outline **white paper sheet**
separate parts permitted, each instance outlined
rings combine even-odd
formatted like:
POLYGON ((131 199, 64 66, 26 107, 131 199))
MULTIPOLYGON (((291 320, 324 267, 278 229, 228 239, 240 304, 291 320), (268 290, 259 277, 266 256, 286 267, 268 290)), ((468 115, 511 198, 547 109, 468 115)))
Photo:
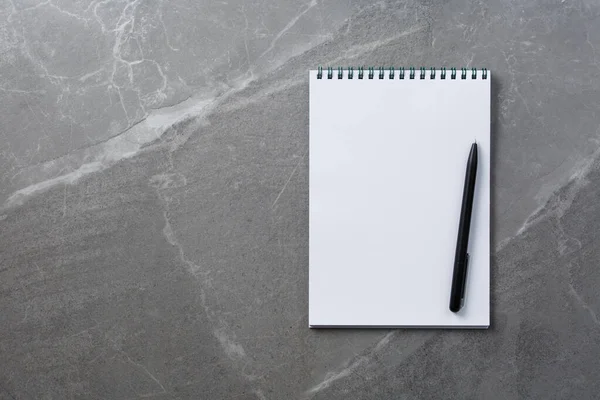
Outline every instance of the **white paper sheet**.
POLYGON ((314 327, 488 327, 490 311, 489 287, 490 253, 490 72, 484 81, 479 70, 477 79, 471 79, 470 69, 466 79, 451 80, 448 70, 446 80, 439 79, 441 71, 436 71, 436 79, 420 79, 418 70, 415 79, 399 79, 389 80, 387 71, 381 81, 376 70, 374 79, 357 79, 356 70, 353 78, 337 79, 337 69, 332 79, 317 79, 317 70, 310 73, 310 169, 309 326, 314 327), (471 145, 476 139, 479 159, 469 247, 470 257, 464 306, 458 314, 449 311, 449 300, 466 163, 471 145))

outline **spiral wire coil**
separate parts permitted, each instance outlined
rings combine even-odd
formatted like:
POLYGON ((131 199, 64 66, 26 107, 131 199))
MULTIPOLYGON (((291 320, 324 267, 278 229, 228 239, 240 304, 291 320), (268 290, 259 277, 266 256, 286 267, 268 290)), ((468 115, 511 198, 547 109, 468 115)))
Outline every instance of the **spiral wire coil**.
MULTIPOLYGON (((382 80, 386 78, 391 79, 417 79, 421 80, 430 79, 438 79, 437 73, 439 70, 439 79, 445 80, 446 79, 456 80, 459 76, 461 80, 467 80, 470 74, 470 79, 473 80, 480 78, 484 80, 488 79, 488 72, 487 68, 460 68, 460 74, 458 74, 457 68, 453 67, 450 68, 442 67, 438 70, 433 67, 429 68, 421 67, 418 70, 418 75, 415 67, 408 67, 408 75, 404 67, 397 68, 393 67, 386 68, 382 66, 376 68, 372 66, 367 68, 366 78, 371 80, 376 79, 382 80), (429 71, 429 77, 427 77, 427 71, 429 71)), ((349 79, 354 79, 355 75, 355 67, 349 67, 345 69, 342 67, 336 67, 338 80, 344 79, 344 69, 347 73, 345 78, 349 79)), ((365 78, 365 67, 360 66, 356 68, 356 77, 361 80, 365 78)), ((334 67, 326 67, 326 79, 334 79, 334 67)), ((324 69, 320 65, 317 70, 317 79, 323 79, 324 75, 324 69)))

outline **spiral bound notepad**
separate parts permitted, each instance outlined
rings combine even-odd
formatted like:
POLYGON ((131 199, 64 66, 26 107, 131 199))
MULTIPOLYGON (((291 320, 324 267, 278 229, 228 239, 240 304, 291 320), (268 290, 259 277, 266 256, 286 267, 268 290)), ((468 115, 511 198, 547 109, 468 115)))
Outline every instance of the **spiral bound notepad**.
POLYGON ((485 328, 489 326, 490 226, 490 72, 485 69, 447 68, 320 68, 309 72, 310 94, 309 326, 316 327, 459 327, 485 328), (466 163, 471 144, 476 140, 478 144, 479 158, 469 245, 470 257, 464 305, 460 312, 454 313, 448 309, 466 163))

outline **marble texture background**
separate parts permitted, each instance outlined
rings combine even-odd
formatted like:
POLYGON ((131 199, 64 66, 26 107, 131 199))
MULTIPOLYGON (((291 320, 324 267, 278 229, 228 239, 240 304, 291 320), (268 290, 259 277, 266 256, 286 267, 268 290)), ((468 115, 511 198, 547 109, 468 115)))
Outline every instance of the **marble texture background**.
POLYGON ((600 390, 600 252, 599 248, 600 208, 600 54, 600 4, 593 1, 438 1, 281 0, 200 2, 191 0, 0 0, 0 365, 0 399, 432 399, 596 399, 600 390), (484 66, 493 71, 493 208, 492 325, 488 331, 354 330, 307 330, 308 192, 308 69, 321 65, 389 65, 484 66))

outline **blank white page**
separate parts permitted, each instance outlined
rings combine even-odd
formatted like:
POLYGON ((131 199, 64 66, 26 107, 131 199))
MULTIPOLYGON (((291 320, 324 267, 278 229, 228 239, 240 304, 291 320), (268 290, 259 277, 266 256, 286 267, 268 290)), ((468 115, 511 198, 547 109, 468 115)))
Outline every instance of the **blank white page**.
POLYGON ((420 79, 418 69, 413 80, 407 71, 404 79, 389 79, 387 70, 381 81, 376 70, 374 79, 357 79, 357 71, 350 80, 345 69, 341 80, 335 70, 332 78, 317 79, 317 70, 310 70, 310 83, 309 326, 314 327, 489 327, 490 225, 490 72, 483 80, 481 70, 473 80, 470 69, 464 81, 459 70, 455 80, 450 79, 450 70, 444 80, 440 79, 440 69, 432 80, 428 70, 425 79, 420 79), (467 161, 471 145, 476 139, 478 146, 478 166, 469 245, 469 260, 464 306, 457 314, 448 309, 463 188, 467 161))

